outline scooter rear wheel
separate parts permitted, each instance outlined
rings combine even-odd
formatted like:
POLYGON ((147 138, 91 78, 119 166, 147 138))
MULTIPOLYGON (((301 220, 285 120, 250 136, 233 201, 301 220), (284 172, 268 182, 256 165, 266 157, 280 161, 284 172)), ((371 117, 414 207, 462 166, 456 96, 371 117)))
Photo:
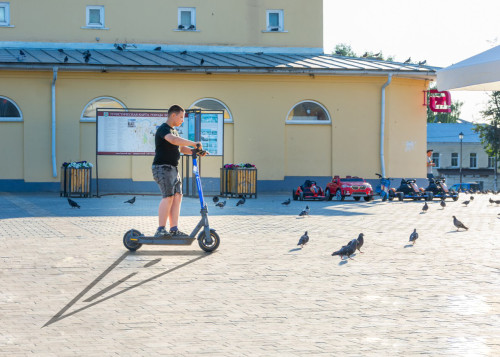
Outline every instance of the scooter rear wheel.
POLYGON ((140 232, 134 229, 130 229, 132 230, 127 231, 124 236, 123 239, 124 246, 129 250, 131 251, 135 251, 140 248, 143 245, 130 240, 131 238, 141 236, 140 232))
POLYGON ((214 229, 210 229, 210 236, 212 240, 213 241, 209 244, 208 244, 206 239, 205 238, 205 233, 203 229, 198 236, 198 241, 200 248, 206 252, 210 252, 215 251, 218 247, 220 243, 220 238, 214 229))

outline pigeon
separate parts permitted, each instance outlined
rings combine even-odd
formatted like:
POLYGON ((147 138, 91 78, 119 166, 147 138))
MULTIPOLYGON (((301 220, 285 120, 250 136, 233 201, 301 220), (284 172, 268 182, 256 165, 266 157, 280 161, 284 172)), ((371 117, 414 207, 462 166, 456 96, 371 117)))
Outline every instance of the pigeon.
POLYGON ((68 61, 68 56, 65 56, 64 61, 64 63, 67 63, 68 61))
POLYGON ((423 208, 422 206, 422 211, 425 212, 428 210, 429 206, 428 207, 427 202, 425 202, 423 208))
POLYGON ((307 233, 307 231, 305 231, 304 235, 301 236, 297 245, 301 245, 301 247, 302 249, 304 245, 308 243, 309 239, 309 237, 307 233))
POLYGON ((466 229, 464 230, 468 230, 468 228, 460 221, 454 216, 453 217, 453 222, 456 227, 457 227, 457 231, 461 228, 466 229))
POLYGON ((195 29, 195 27, 193 24, 189 26, 188 29, 193 30, 195 29))
POLYGON ((265 52, 258 52, 254 53, 257 55, 261 55, 265 52))
POLYGON ((364 253, 360 251, 360 248, 363 246, 364 242, 364 234, 362 233, 361 232, 358 236, 357 240, 357 244, 356 246, 357 250, 361 253, 364 253))
POLYGON ((186 55, 187 53, 187 51, 185 50, 180 53, 182 55, 186 55))
POLYGON ((223 202, 219 202, 215 205, 217 206, 221 208, 221 209, 226 205, 226 201, 221 201, 223 202))
POLYGON ((309 216, 309 212, 310 212, 309 206, 305 206, 307 207, 299 213, 299 216, 309 216))
POLYGON ((417 64, 422 65, 424 65, 428 62, 425 60, 423 61, 421 61, 417 64))
POLYGON ((159 47, 154 48, 154 51, 161 51, 161 46, 157 46, 159 47))
POLYGON ((446 203, 444 199, 442 199, 440 203, 440 205, 442 208, 443 210, 446 206, 446 203))
POLYGON ((416 227, 413 232, 411 234, 409 238, 409 241, 413 243, 411 244, 415 244, 415 243, 419 236, 416 230, 416 227))
POLYGON ((288 199, 280 204, 285 205, 286 205, 286 206, 290 204, 291 201, 289 197, 288 199))
POLYGON ((202 58, 200 61, 200 62, 201 67, 204 63, 206 61, 202 58))
POLYGON ((80 209, 80 207, 77 202, 74 201, 69 198, 67 198, 68 202, 72 208, 76 208, 75 207, 80 209))
POLYGON ((19 50, 19 55, 22 56, 26 56, 25 52, 23 50, 19 50))
POLYGON ((123 203, 130 203, 131 205, 135 203, 136 197, 134 196, 133 198, 126 201, 123 203))
POLYGON ((366 52, 361 56, 364 58, 368 57, 369 53, 368 55, 368 52, 366 52))
POLYGON ((116 45, 116 49, 119 51, 123 51, 123 47, 119 45, 116 45))
POLYGON ((410 57, 403 63, 405 64, 409 64, 411 61, 411 57, 410 57))
POLYGON ((470 199, 471 201, 474 200, 474 196, 470 196, 470 199))
POLYGON ((497 206, 498 205, 500 204, 500 200, 494 200, 494 202, 497 206))
POLYGON ((244 197, 243 197, 237 202, 236 206, 242 205, 246 202, 246 198, 244 197))
POLYGON ((62 49, 58 49, 58 52, 62 54, 64 54, 64 50, 62 49))
POLYGON ((219 202, 219 198, 216 196, 213 197, 213 202, 215 203, 219 202))
POLYGON ((489 199, 489 203, 492 204, 494 203, 494 199, 493 201, 491 197, 489 199))
POLYGON ((185 28, 184 25, 180 24, 179 26, 178 24, 178 29, 184 29, 185 28))
POLYGON ((461 203, 463 204, 467 207, 470 202, 470 200, 467 200, 461 203))
POLYGON ((84 59, 85 63, 88 63, 90 59, 91 55, 90 51, 88 50, 86 50, 83 54, 84 59))
POLYGON ((346 246, 341 246, 343 247, 339 250, 332 253, 332 257, 333 256, 337 255, 341 257, 342 260, 343 256, 347 256, 351 260, 350 255, 354 254, 357 245, 356 241, 358 240, 354 239, 346 246))

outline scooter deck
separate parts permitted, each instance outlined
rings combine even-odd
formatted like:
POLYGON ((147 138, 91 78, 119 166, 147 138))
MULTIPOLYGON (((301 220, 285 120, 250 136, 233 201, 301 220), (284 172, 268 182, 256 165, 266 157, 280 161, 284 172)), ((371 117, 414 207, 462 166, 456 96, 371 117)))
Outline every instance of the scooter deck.
POLYGON ((137 236, 129 239, 131 240, 129 241, 140 244, 163 245, 190 245, 197 239, 194 237, 177 238, 175 237, 170 238, 164 237, 160 237, 162 238, 151 236, 137 236))

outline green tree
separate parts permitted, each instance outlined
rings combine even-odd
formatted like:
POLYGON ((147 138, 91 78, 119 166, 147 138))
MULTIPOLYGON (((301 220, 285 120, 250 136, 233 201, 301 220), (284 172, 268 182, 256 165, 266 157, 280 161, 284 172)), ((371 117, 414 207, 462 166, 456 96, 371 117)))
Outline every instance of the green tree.
POLYGON ((353 51, 350 45, 344 43, 336 44, 333 54, 341 56, 352 57, 357 57, 356 53, 353 51))
MULTIPOLYGON (((495 167, 497 167, 500 151, 500 91, 494 91, 489 94, 489 98, 486 109, 481 112, 482 116, 487 122, 487 124, 475 124, 473 130, 477 133, 479 133, 480 138, 487 154, 495 158, 495 167)), ((496 170, 495 171, 495 191, 497 184, 496 170)))

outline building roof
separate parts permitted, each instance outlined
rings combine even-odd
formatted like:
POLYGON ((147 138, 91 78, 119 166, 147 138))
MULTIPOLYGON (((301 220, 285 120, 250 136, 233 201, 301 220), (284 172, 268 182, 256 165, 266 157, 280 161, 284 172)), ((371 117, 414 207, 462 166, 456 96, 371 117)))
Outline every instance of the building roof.
POLYGON ((427 123, 427 143, 437 142, 441 143, 445 142, 454 143, 460 143, 459 134, 461 131, 464 135, 463 139, 463 143, 481 143, 480 138, 478 133, 476 133, 472 130, 474 125, 473 123, 465 121, 461 123, 427 123))
POLYGON ((43 70, 50 70, 57 65, 58 70, 79 71, 128 71, 213 73, 277 73, 292 74, 303 73, 307 74, 348 75, 385 75, 390 73, 396 76, 423 79, 434 79, 438 68, 431 66, 384 61, 371 58, 361 58, 347 57, 318 53, 292 53, 285 51, 281 53, 260 51, 251 53, 242 51, 227 52, 223 51, 187 50, 181 51, 177 45, 175 51, 143 46, 124 46, 125 50, 119 50, 117 45, 89 49, 83 48, 77 49, 72 46, 56 48, 35 48, 32 43, 23 47, 17 46, 8 47, 5 42, 0 45, 0 69, 43 70))

